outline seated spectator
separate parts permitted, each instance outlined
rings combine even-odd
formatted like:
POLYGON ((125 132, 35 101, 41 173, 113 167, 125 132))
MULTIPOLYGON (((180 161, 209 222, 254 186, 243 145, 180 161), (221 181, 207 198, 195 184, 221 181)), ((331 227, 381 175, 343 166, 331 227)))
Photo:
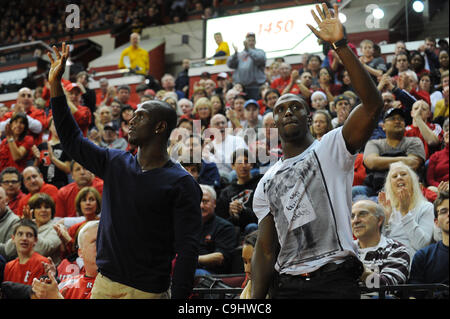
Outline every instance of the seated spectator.
POLYGON ((419 90, 418 82, 418 78, 415 72, 411 70, 407 70, 400 73, 397 80, 397 84, 398 88, 402 89, 409 93, 418 100, 423 100, 429 104, 430 104, 430 96, 428 92, 419 90))
POLYGON ((327 96, 324 92, 320 91, 315 91, 311 96, 311 101, 312 111, 315 112, 318 110, 324 110, 328 112, 328 103, 327 96))
POLYGON ((61 144, 52 119, 50 119, 49 132, 50 130, 50 139, 46 142, 40 144, 39 146, 33 145, 32 150, 35 159, 34 162, 34 166, 38 166, 43 175, 45 182, 60 188, 68 184, 68 174, 70 174, 70 158, 64 151, 61 144))
POLYGON ((321 68, 322 63, 322 59, 317 55, 309 55, 307 58, 305 65, 305 71, 311 72, 310 73, 312 77, 312 81, 311 88, 315 90, 316 89, 320 87, 319 82, 319 75, 321 68))
POLYGON ((101 212, 101 207, 102 197, 96 188, 89 186, 81 188, 75 199, 75 204, 77 216, 81 216, 84 218, 74 218, 66 217, 63 222, 64 226, 70 226, 67 231, 67 235, 62 229, 57 230, 59 236, 64 245, 66 254, 71 255, 75 252, 78 245, 77 238, 78 234, 88 221, 99 220, 99 216, 101 212), (76 222, 81 219, 83 221, 76 222))
POLYGON ((368 200, 360 200, 352 205, 351 221, 353 234, 356 238, 355 243, 358 248, 359 259, 364 263, 364 271, 359 280, 366 284, 369 283, 375 287, 380 286, 405 284, 407 280, 409 272, 410 257, 406 247, 399 242, 381 235, 385 217, 383 208, 375 202, 368 200))
POLYGON ((99 145, 106 148, 122 150, 126 150, 128 146, 128 141, 121 137, 119 137, 119 133, 117 129, 112 124, 107 124, 104 126, 99 145))
POLYGON ((449 283, 449 225, 449 193, 447 192, 438 193, 438 197, 434 203, 434 224, 442 230, 442 240, 420 249, 416 252, 412 261, 410 277, 408 283, 413 284, 427 284, 440 283, 448 285, 449 283))
POLYGON ((316 110, 312 118, 312 120, 311 131, 314 138, 320 141, 323 136, 327 133, 333 129, 331 116, 330 115, 328 111, 326 110, 318 109, 320 110, 316 110))
POLYGON ((184 115, 183 114, 180 107, 179 109, 177 102, 178 102, 178 98, 175 92, 166 92, 162 99, 162 101, 163 101, 169 104, 176 112, 178 117, 182 115, 184 115))
POLYGON ((180 99, 185 98, 185 96, 183 92, 175 89, 175 79, 171 74, 167 73, 163 75, 163 76, 161 79, 161 85, 163 89, 167 92, 175 92, 177 95, 179 100, 180 99))
MULTIPOLYGON (((44 193, 37 193, 32 196, 29 201, 27 206, 24 209, 24 219, 34 220, 38 228, 38 237, 39 239, 34 247, 34 251, 45 257, 50 257, 53 262, 57 265, 61 262, 60 253, 60 249, 61 241, 53 227, 54 225, 53 219, 55 215, 55 203, 49 195, 44 193)), ((16 250, 13 244, 11 245, 13 249, 12 252, 7 250, 7 256, 16 255, 16 250)), ((8 250, 8 242, 5 248, 8 250)))
POLYGON ((303 71, 300 76, 300 82, 297 83, 300 89, 300 94, 308 101, 314 91, 311 89, 312 83, 312 77, 311 73, 307 71, 303 71))
POLYGON ((193 114, 195 118, 200 120, 201 122, 201 132, 202 132, 210 126, 210 123, 212 115, 212 107, 211 103, 209 99, 205 97, 203 97, 198 99, 196 103, 194 105, 193 114))
POLYGON ((240 129, 246 125, 246 121, 244 109, 245 104, 247 100, 244 94, 240 93, 240 94, 236 95, 234 99, 234 102, 232 107, 227 109, 225 113, 226 117, 229 119, 228 126, 229 127, 231 127, 236 130, 236 129, 240 129))
POLYGON ((18 209, 20 200, 25 196, 21 189, 22 180, 22 176, 18 170, 14 167, 6 167, 0 174, 0 185, 4 190, 6 194, 6 205, 18 216, 18 209))
POLYGON ((264 115, 270 112, 273 112, 273 108, 276 102, 280 96, 280 92, 278 90, 274 89, 271 89, 267 90, 264 96, 265 110, 263 114, 264 115))
POLYGON ((42 174, 37 167, 33 166, 29 166, 23 170, 23 183, 29 194, 26 195, 19 201, 17 213, 19 217, 23 217, 23 210, 26 205, 28 205, 28 202, 31 197, 32 196, 37 193, 45 193, 49 195, 54 201, 56 206, 56 210, 58 210, 58 189, 54 185, 45 183, 42 174))
POLYGON ((342 93, 342 89, 341 85, 337 84, 334 84, 334 75, 332 71, 327 67, 323 67, 320 69, 319 76, 319 90, 323 91, 327 96, 328 101, 332 101, 334 100, 336 96, 340 95, 342 93))
POLYGON ((436 193, 438 187, 441 182, 449 182, 449 121, 448 117, 444 123, 443 131, 444 133, 443 137, 444 145, 444 149, 434 153, 430 157, 427 169, 427 180, 428 188, 436 193))
MULTIPOLYGON (((133 116, 134 114, 134 110, 131 106, 127 105, 126 105, 122 108, 121 109, 120 113, 119 136, 120 138, 124 138, 127 142, 128 141, 129 127, 129 122, 133 116)), ((113 122, 113 126, 116 127, 114 123, 114 120, 113 122)))
POLYGON ((246 276, 242 286, 244 288, 240 295, 240 299, 251 299, 251 291, 252 287, 251 276, 251 265, 254 248, 256 244, 257 236, 258 232, 257 230, 245 236, 243 243, 242 250, 242 258, 244 266, 244 271, 246 276))
POLYGON ((360 42, 360 47, 362 54, 360 58, 361 63, 362 63, 373 78, 375 80, 380 76, 387 71, 386 64, 382 57, 374 57, 374 43, 370 40, 366 39, 360 42))
POLYGON ((199 136, 191 134, 184 142, 184 146, 182 150, 183 158, 183 163, 187 163, 200 164, 199 176, 196 179, 199 184, 204 184, 212 186, 216 189, 219 189, 221 185, 220 182, 220 175, 216 163, 206 160, 202 158, 202 144, 203 140, 199 136), (184 158, 183 156, 187 156, 189 158, 184 158))
POLYGON ((248 148, 243 138, 238 136, 231 135, 227 127, 226 117, 220 114, 216 114, 211 120, 211 129, 204 133, 205 138, 209 138, 214 135, 214 140, 211 142, 205 142, 205 146, 203 149, 202 157, 208 160, 216 163, 219 170, 219 174, 231 182, 230 175, 232 170, 230 161, 231 161, 229 154, 232 154, 237 148, 248 148))
POLYGON ((233 251, 237 243, 237 239, 235 230, 232 224, 215 214, 216 200, 216 193, 211 186, 200 184, 203 193, 203 197, 201 203, 202 221, 201 238, 198 261, 198 265, 199 269, 196 270, 196 276, 205 275, 213 273, 219 274, 228 272, 233 251))
POLYGON ((180 161, 180 164, 191 174, 194 179, 198 182, 199 175, 200 173, 201 165, 200 163, 184 162, 180 161))
POLYGON ((131 88, 127 85, 122 85, 117 88, 117 99, 122 105, 122 106, 126 105, 130 105, 135 111, 137 107, 134 103, 133 104, 130 100, 131 94, 131 88))
POLYGON ((252 177, 251 172, 253 165, 252 163, 255 159, 254 155, 251 157, 247 149, 237 149, 232 155, 232 167, 237 176, 237 180, 233 182, 222 190, 218 199, 215 212, 217 216, 224 218, 236 226, 240 227, 242 237, 257 229, 257 218, 253 211, 252 205, 254 192, 258 183, 262 176, 258 174, 252 177))
POLYGON ((86 169, 80 164, 74 161, 72 161, 70 166, 71 170, 72 177, 74 181, 58 190, 57 201, 56 217, 62 218, 65 217, 73 217, 77 216, 77 212, 76 208, 75 201, 77 195, 81 189, 87 186, 92 186, 96 188, 101 195, 103 192, 103 180, 102 180, 86 169))
MULTIPOLYGON (((430 95, 431 105, 431 110, 433 114, 433 119, 435 118, 434 113, 435 115, 435 110, 437 103, 437 102, 442 100, 443 101, 439 103, 439 109, 441 110, 438 110, 439 115, 435 116, 444 116, 444 114, 440 114, 440 112, 445 111, 445 104, 444 89, 449 86, 449 72, 447 71, 442 74, 442 75, 439 87, 430 95)), ((446 117, 448 117, 448 110, 447 113, 446 117)), ((447 95, 447 101, 448 99, 448 93, 447 95)), ((448 106, 448 101, 447 104, 448 106)))
POLYGON ((413 120, 412 124, 406 127, 405 136, 412 137, 416 137, 420 138, 424 146, 425 154, 427 160, 432 153, 440 143, 442 139, 443 135, 443 131, 440 125, 433 123, 429 123, 428 120, 431 114, 429 105, 423 100, 419 100, 413 104, 413 107, 411 111, 411 116, 413 120))
POLYGON ((225 115, 225 110, 224 103, 220 95, 214 94, 216 95, 212 95, 210 99, 212 105, 212 109, 213 111, 212 116, 214 116, 216 114, 220 114, 218 113, 225 115))
POLYGON ((259 139, 264 137, 259 134, 259 129, 262 128, 262 118, 259 114, 259 105, 257 101, 252 99, 250 99, 245 102, 244 107, 244 115, 245 121, 241 130, 235 134, 243 137, 247 144, 248 144, 249 139, 259 139))
POLYGON ((342 94, 341 94, 334 99, 335 108, 336 112, 336 116, 332 121, 333 128, 337 128, 338 127, 343 126, 350 113, 351 109, 350 99, 346 96, 342 94))
POLYGON ((436 105, 433 114, 433 122, 437 123, 441 123, 445 120, 443 119, 449 117, 449 87, 448 82, 443 88, 442 92, 443 98, 440 100, 436 102, 436 105))
POLYGON ((14 213, 7 205, 7 196, 4 189, 0 186, 0 256, 6 256, 5 247, 6 242, 10 239, 13 233, 16 223, 20 220, 18 216, 14 214, 14 213))
POLYGON ((5 137, 0 144, 0 171, 8 167, 15 167, 20 171, 24 170, 27 164, 28 159, 32 154, 31 150, 35 140, 28 133, 28 121, 27 116, 23 113, 17 113, 12 116, 10 121, 5 128, 5 137))
POLYGON ((82 92, 78 84, 74 83, 70 83, 64 86, 64 90, 65 90, 68 98, 67 103, 75 120, 83 133, 84 136, 87 136, 88 130, 91 123, 92 118, 92 114, 89 108, 81 105, 82 100, 81 94, 82 92))
POLYGON ((58 284, 52 272, 47 272, 50 282, 49 282, 44 279, 38 280, 33 280, 32 288, 34 293, 38 299, 90 299, 90 293, 99 269, 96 264, 96 259, 97 253, 96 246, 98 227, 99 221, 89 221, 78 234, 78 241, 79 245, 78 252, 83 261, 83 272, 80 274, 63 281, 58 286, 58 284))
POLYGON ((383 128, 386 134, 386 139, 369 140, 366 145, 364 151, 364 165, 366 166, 367 176, 362 186, 354 186, 352 190, 352 197, 359 195, 374 197, 383 187, 387 173, 391 163, 398 162, 403 162, 415 171, 419 171, 422 167, 425 160, 425 153, 423 144, 419 138, 415 137, 404 137, 405 127, 404 112, 400 109, 392 108, 385 113, 383 128))
POLYGON ((1 119, 0 127, 0 131, 4 131, 4 125, 9 124, 8 120, 18 113, 25 113, 28 123, 28 127, 29 131, 25 134, 30 134, 34 139, 37 144, 41 143, 43 131, 47 128, 47 118, 46 113, 42 110, 38 109, 33 105, 32 92, 29 88, 23 86, 18 92, 16 103, 12 106, 10 111, 5 113, 1 119))
POLYGON ((292 70, 291 65, 283 61, 278 67, 278 72, 281 76, 271 82, 271 88, 276 89, 283 94, 287 93, 300 94, 300 89, 296 82, 299 78, 299 72, 296 70, 292 70))
POLYGON ((425 69, 425 59, 423 55, 419 52, 415 51, 411 53, 411 59, 410 57, 411 63, 411 68, 416 74, 418 78, 425 74, 429 74, 429 70, 425 69))
POLYGON ((16 248, 18 257, 5 265, 3 280, 19 283, 27 285, 32 285, 33 279, 46 275, 43 263, 49 263, 49 260, 45 257, 35 252, 34 248, 38 240, 38 229, 36 223, 26 218, 18 222, 12 236, 12 240, 16 248))
POLYGON ((193 119, 193 114, 192 116, 193 108, 193 102, 186 98, 182 98, 184 99, 181 99, 177 102, 178 106, 181 110, 183 114, 182 113, 182 117, 184 117, 188 119, 193 119))
POLYGON ((386 190, 378 195, 378 202, 384 207, 386 216, 383 233, 387 237, 398 241, 405 245, 412 260, 416 251, 430 244, 433 234, 433 205, 423 197, 417 174, 407 165, 402 162, 391 163, 384 188, 386 190))

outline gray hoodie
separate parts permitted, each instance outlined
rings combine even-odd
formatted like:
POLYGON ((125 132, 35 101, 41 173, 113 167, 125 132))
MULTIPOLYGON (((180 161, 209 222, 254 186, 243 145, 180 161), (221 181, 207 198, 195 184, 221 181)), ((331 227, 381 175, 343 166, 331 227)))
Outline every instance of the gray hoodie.
POLYGON ((15 225, 20 219, 16 214, 15 215, 7 205, 6 208, 6 213, 1 217, 0 218, 0 255, 6 257, 5 248, 5 244, 11 237, 13 233, 15 225))
POLYGON ((235 69, 233 76, 233 82, 242 83, 246 87, 258 87, 263 84, 266 80, 265 71, 264 73, 266 62, 266 56, 264 51, 260 49, 248 49, 238 53, 234 54, 228 58, 227 63, 228 67, 235 69))

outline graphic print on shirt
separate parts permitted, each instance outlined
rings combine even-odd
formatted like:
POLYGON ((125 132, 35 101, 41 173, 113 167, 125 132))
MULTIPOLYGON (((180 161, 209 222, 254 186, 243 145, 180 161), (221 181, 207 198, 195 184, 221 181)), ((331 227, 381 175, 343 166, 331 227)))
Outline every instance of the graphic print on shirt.
POLYGON ((280 269, 323 258, 342 250, 337 233, 335 220, 324 180, 317 158, 312 151, 304 159, 292 164, 288 169, 280 169, 264 187, 273 213, 278 234, 287 234, 283 237, 279 236, 280 250, 277 262, 280 269))
POLYGON ((244 206, 246 206, 253 192, 253 190, 251 189, 246 189, 244 190, 232 197, 231 198, 231 202, 235 201, 233 200, 237 200, 244 206))

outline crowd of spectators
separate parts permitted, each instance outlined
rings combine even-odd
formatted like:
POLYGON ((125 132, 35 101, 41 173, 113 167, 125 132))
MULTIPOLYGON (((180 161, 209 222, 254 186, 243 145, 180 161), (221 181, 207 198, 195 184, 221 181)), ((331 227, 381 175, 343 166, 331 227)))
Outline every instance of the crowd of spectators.
MULTIPOLYGON (((245 2, 241 0, 174 0, 170 1, 154 0, 137 0, 133 1, 117 0, 104 0, 98 1, 86 0, 81 1, 71 1, 70 4, 78 4, 80 11, 80 28, 74 31, 83 32, 105 28, 118 29, 128 26, 139 33, 146 27, 186 21, 189 16, 200 18, 218 17, 224 7, 245 2)), ((1 1, 0 13, 3 18, 0 24, 0 46, 41 39, 47 40, 51 43, 60 36, 72 33, 74 30, 65 28, 66 11, 67 1, 52 0, 43 2, 29 1, 1 1)))
MULTIPOLYGON (((285 93, 299 94, 310 106, 310 131, 318 141, 332 129, 342 126, 359 101, 345 69, 331 49, 323 59, 317 55, 307 55, 299 66, 292 67, 281 57, 262 68, 264 83, 250 89, 230 73, 222 72, 214 79, 205 71, 190 94, 186 82, 189 61, 183 62, 183 70, 179 75, 164 74, 158 87, 150 87, 144 82, 137 86, 135 92, 127 85, 114 87, 104 78, 100 80, 100 90, 89 89, 89 76, 85 71, 78 74, 76 83, 64 81, 64 88, 72 115, 87 138, 97 145, 137 153, 136 147, 128 142, 129 122, 138 105, 131 102, 131 96, 137 96, 140 103, 155 99, 166 101, 178 112, 178 125, 171 135, 168 150, 172 159, 181 163, 201 185, 203 191, 202 210, 203 223, 198 275, 243 272, 242 261, 235 251, 244 243, 244 237, 258 229, 257 220, 252 207, 253 194, 262 175, 283 155, 273 121, 273 108, 279 96, 285 93)), ((397 42, 393 61, 389 64, 376 50, 377 44, 369 40, 360 42, 361 61, 378 86, 384 103, 384 110, 370 140, 355 156, 353 202, 364 199, 377 203, 384 213, 380 228, 388 246, 405 252, 403 259, 412 262, 418 251, 445 238, 448 263, 449 75, 448 45, 441 41, 438 48, 435 39, 427 38, 416 51, 409 52, 402 41, 397 42), (440 199, 447 192, 447 206, 436 212, 435 200, 440 199), (447 223, 434 221, 441 215, 447 215, 447 223)), ((73 269, 83 273, 83 262, 77 251, 78 234, 86 222, 100 219, 103 181, 71 159, 61 147, 49 107, 49 87, 34 90, 22 88, 10 109, 3 107, 0 114, 0 253, 7 262, 22 256, 24 247, 15 238, 18 220, 35 220, 39 245, 30 244, 37 253, 50 258, 57 268, 58 281, 68 277, 73 269)), ((114 21, 102 8, 113 10, 116 18, 129 18, 135 14, 145 17, 144 4, 137 12, 120 10, 121 1, 102 0, 90 6, 83 1, 83 6, 89 7, 94 21, 114 21)), ((236 69, 237 48, 229 58, 236 69)), ((56 3, 49 0, 47 9, 58 10, 56 3)), ((50 27, 56 22, 44 19, 41 25, 50 27)), ((255 50, 255 36, 247 33, 254 41, 246 50, 255 50)), ((405 271, 402 282, 407 283, 409 264, 405 271)), ((247 253, 245 261, 248 283, 249 263, 247 253)), ((185 1, 174 1, 171 6, 189 4, 185 1)), ((163 1, 149 1, 146 5, 161 5, 163 1)), ((9 6, 2 8, 13 15, 14 10, 9 6)), ((30 285, 32 278, 20 282, 30 285)), ((10 42, 15 32, 6 35, 10 42)), ((33 12, 32 6, 22 12, 33 12)), ((448 284, 448 266, 447 276, 442 283, 448 284)), ((356 45, 350 44, 356 54, 356 45)))

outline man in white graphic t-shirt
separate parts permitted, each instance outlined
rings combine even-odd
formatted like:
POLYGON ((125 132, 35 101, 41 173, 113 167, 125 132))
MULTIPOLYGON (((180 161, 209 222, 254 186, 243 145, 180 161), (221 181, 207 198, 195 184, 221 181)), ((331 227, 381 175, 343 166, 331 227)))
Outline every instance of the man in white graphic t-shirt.
POLYGON ((255 192, 253 203, 253 209, 258 218, 259 233, 252 262, 252 298, 264 298, 269 291, 271 298, 359 298, 358 279, 363 269, 362 264, 358 259, 357 247, 353 241, 350 218, 351 210, 351 193, 356 152, 366 143, 375 127, 383 106, 383 102, 375 84, 359 60, 348 47, 343 31, 343 27, 338 18, 338 7, 334 5, 334 16, 323 3, 322 7, 316 5, 318 16, 313 12, 313 16, 318 25, 320 31, 308 25, 315 35, 322 40, 330 43, 341 59, 362 102, 350 115, 344 125, 326 134, 320 142, 314 139, 309 130, 311 119, 307 102, 300 97, 292 94, 282 95, 275 104, 273 112, 275 124, 282 144, 284 157, 271 167, 260 181, 255 192))

